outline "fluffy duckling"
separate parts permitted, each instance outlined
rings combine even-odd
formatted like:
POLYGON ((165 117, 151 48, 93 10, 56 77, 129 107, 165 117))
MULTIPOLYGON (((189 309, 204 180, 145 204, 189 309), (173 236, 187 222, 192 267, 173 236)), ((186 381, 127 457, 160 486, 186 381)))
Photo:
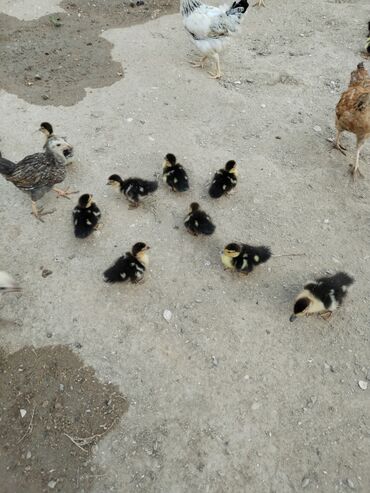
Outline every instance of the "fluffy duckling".
POLYGON ((108 269, 104 273, 104 281, 109 283, 122 282, 129 280, 133 283, 137 283, 143 280, 145 270, 148 268, 149 262, 147 251, 150 247, 144 243, 140 242, 133 245, 131 252, 129 252, 117 259, 115 263, 108 269))
POLYGON ((145 180, 138 178, 130 178, 123 181, 120 176, 116 174, 112 174, 108 179, 107 185, 116 186, 123 193, 128 200, 131 207, 138 207, 141 198, 147 196, 147 195, 156 191, 158 187, 158 182, 145 180))
POLYGON ((298 295, 295 301, 293 313, 290 318, 291 323, 299 316, 308 316, 314 314, 318 314, 327 321, 332 314, 332 312, 340 306, 347 294, 349 288, 354 282, 354 278, 343 272, 339 272, 332 276, 319 278, 312 282, 310 282, 304 286, 304 290, 298 295))
POLYGON ((16 292, 20 291, 20 289, 17 284, 16 282, 11 275, 6 272, 2 271, 0 271, 0 295, 10 292, 16 292))
POLYGON ((39 131, 40 131, 45 135, 46 139, 46 142, 50 137, 54 137, 53 128, 51 124, 47 122, 42 122, 40 125, 39 131))
POLYGON ((270 248, 266 246, 253 246, 241 243, 231 243, 225 246, 221 259, 223 264, 226 269, 230 269, 247 275, 259 264, 267 262, 271 256, 270 248))
POLYGON ((223 195, 229 192, 236 186, 237 182, 237 177, 238 175, 236 162, 233 160, 229 160, 226 164, 224 168, 222 168, 215 173, 213 180, 209 189, 209 195, 213 198, 219 198, 223 195))
POLYGON ((202 209, 201 211, 199 204, 194 202, 190 204, 190 211, 184 220, 184 224, 188 231, 195 236, 200 235, 198 234, 211 235, 215 230, 215 226, 212 222, 210 216, 206 214, 202 209))
POLYGON ((93 196, 90 194, 82 194, 79 199, 77 206, 73 209, 73 213, 74 233, 77 238, 86 238, 96 229, 101 216, 101 212, 93 200, 93 196))
POLYGON ((189 188, 188 177, 186 172, 182 165, 177 162, 175 155, 169 153, 165 157, 163 164, 163 180, 173 191, 178 192, 186 192, 189 188))

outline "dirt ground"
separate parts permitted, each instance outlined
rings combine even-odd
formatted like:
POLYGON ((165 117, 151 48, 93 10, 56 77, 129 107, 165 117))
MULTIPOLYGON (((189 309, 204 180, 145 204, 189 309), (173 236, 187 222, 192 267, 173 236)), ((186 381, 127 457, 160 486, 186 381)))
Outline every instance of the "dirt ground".
POLYGON ((37 2, 0 0, 2 71, 0 78, 0 150, 5 157, 15 160, 42 149, 43 139, 36 131, 41 121, 49 121, 75 145, 76 161, 69 169, 66 184, 81 192, 92 192, 102 212, 103 228, 85 241, 74 239, 70 216, 74 203, 48 194, 41 202, 58 210, 42 224, 30 217, 30 199, 4 180, 0 181, 1 269, 11 272, 23 287, 22 293, 0 298, 2 351, 0 361, 0 442, 2 487, 7 491, 114 492, 155 492, 341 493, 370 491, 370 461, 369 235, 370 142, 364 148, 361 165, 366 177, 353 183, 348 172, 354 149, 354 136, 344 135, 347 157, 332 149, 327 139, 334 136, 334 107, 354 68, 360 60, 370 14, 367 0, 340 2, 328 1, 266 0, 266 8, 251 8, 240 36, 221 59, 224 76, 219 82, 187 63, 194 54, 178 14, 161 16, 178 8, 161 2, 132 7, 116 2, 37 2), (344 306, 327 322, 314 317, 289 323, 293 297, 311 277, 345 269, 357 280, 344 306), (111 173, 151 178, 161 172, 162 157, 168 152, 174 152, 189 172, 191 191, 179 197, 172 194, 162 184, 149 205, 130 211, 123 198, 105 185, 111 173), (101 273, 136 241, 148 242, 151 263, 145 284, 136 286, 106 286, 101 273), (270 246, 277 256, 246 279, 223 271, 219 255, 225 243, 235 240, 270 246), (237 159, 241 177, 233 195, 214 203, 206 193, 213 172, 230 159, 237 159), (210 238, 191 238, 181 224, 192 200, 198 200, 216 223, 216 233, 210 238), (75 439, 98 435, 103 424, 103 433, 81 451, 64 433, 75 439), (113 409, 107 416, 106 401, 112 395, 113 409), (96 408, 92 422, 83 412, 96 408), (163 317, 164 309, 173 312, 169 323, 163 317), (367 390, 360 389, 359 381, 369 382, 367 390))

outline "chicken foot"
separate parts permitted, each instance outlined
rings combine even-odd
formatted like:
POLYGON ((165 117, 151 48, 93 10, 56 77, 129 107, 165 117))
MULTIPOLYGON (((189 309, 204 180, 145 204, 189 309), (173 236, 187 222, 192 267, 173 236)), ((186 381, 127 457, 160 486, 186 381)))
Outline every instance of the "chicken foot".
POLYGON ((44 221, 42 218, 42 216, 48 215, 54 213, 56 209, 53 209, 49 211, 43 211, 43 207, 39 208, 38 209, 37 205, 35 201, 32 201, 32 213, 35 217, 37 219, 41 222, 45 222, 44 221))
POLYGON ((218 53, 214 53, 213 56, 215 60, 216 64, 216 71, 215 73, 211 72, 208 72, 210 75, 212 79, 220 79, 222 76, 223 75, 221 71, 219 57, 218 53))
POLYGON ((189 63, 195 68, 204 68, 204 64, 208 57, 206 54, 205 56, 198 58, 200 59, 190 61, 189 63))
POLYGON ((57 198, 62 197, 67 198, 65 199, 70 199, 69 196, 70 195, 75 194, 80 192, 78 191, 73 191, 69 192, 69 187, 68 187, 64 190, 57 188, 53 188, 53 191, 57 193, 57 198))

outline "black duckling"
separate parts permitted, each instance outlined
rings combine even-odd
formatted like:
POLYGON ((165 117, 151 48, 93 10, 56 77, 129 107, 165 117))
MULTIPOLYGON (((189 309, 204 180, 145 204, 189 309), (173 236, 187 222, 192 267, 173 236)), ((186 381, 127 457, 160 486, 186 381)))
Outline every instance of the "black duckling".
POLYGON ((269 260, 271 256, 271 251, 269 247, 265 246, 253 246, 241 243, 231 243, 225 246, 223 253, 221 257, 224 267, 244 274, 250 274, 256 266, 269 260))
POLYGON ((223 195, 229 192, 236 186, 237 182, 237 177, 238 175, 236 162, 233 160, 231 160, 226 163, 225 167, 217 171, 214 176, 213 180, 209 189, 209 195, 213 198, 219 198, 223 195))
POLYGON ((190 206, 190 212, 186 217, 184 221, 185 226, 190 233, 196 236, 200 234, 208 235, 212 235, 215 230, 215 226, 212 222, 210 216, 205 213, 200 207, 198 203, 191 203, 190 206))
POLYGON ((137 283, 143 280, 144 273, 148 266, 149 262, 147 251, 150 247, 144 243, 140 242, 133 245, 131 252, 129 252, 117 259, 115 263, 108 269, 104 273, 104 281, 109 283, 122 282, 129 280, 133 283, 137 283))
POLYGON ((111 185, 119 188, 121 192, 125 195, 129 202, 131 207, 138 207, 141 198, 147 196, 147 195, 156 191, 158 187, 158 182, 145 180, 138 178, 130 178, 123 181, 120 176, 116 174, 109 176, 107 185, 111 185))
POLYGON ((20 161, 15 163, 4 158, 0 155, 0 173, 4 176, 6 180, 11 182, 19 189, 27 193, 31 196, 32 206, 32 212, 35 217, 41 221, 43 221, 41 216, 48 214, 52 211, 42 213, 42 209, 37 208, 36 202, 42 198, 46 193, 52 189, 60 195, 69 198, 68 195, 77 192, 69 192, 56 188, 55 185, 62 182, 66 176, 66 165, 73 156, 73 148, 64 138, 54 137, 48 139, 44 148, 44 152, 28 155, 20 161))
POLYGON ((177 163, 175 155, 169 153, 165 157, 163 164, 163 180, 173 191, 178 192, 184 192, 189 190, 188 176, 185 170, 181 164, 177 163))
POLYGON ((294 311, 290 318, 291 323, 299 316, 308 316, 314 314, 318 314, 327 321, 332 314, 332 312, 340 306, 345 298, 350 287, 354 283, 355 279, 343 272, 339 272, 332 276, 319 278, 312 282, 310 282, 304 286, 304 290, 297 296, 294 306, 294 311))
POLYGON ((93 196, 90 194, 84 194, 79 197, 78 204, 73 210, 73 215, 74 231, 76 238, 86 238, 96 229, 101 216, 101 212, 93 200, 93 196))

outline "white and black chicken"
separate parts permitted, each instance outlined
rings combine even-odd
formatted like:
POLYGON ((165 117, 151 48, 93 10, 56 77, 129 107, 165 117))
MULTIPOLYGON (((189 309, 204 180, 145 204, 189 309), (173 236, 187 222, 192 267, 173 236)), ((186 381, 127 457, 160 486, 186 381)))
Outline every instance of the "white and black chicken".
POLYGON ((207 58, 212 57, 216 63, 216 72, 209 72, 212 78, 219 78, 222 76, 219 58, 219 54, 225 47, 233 34, 235 34, 238 30, 244 14, 249 7, 248 0, 242 0, 234 1, 231 7, 227 5, 216 7, 204 4, 198 0, 181 0, 181 4, 180 9, 185 29, 190 35, 194 44, 203 56, 197 61, 191 63, 194 67, 203 67, 204 63, 207 58))

